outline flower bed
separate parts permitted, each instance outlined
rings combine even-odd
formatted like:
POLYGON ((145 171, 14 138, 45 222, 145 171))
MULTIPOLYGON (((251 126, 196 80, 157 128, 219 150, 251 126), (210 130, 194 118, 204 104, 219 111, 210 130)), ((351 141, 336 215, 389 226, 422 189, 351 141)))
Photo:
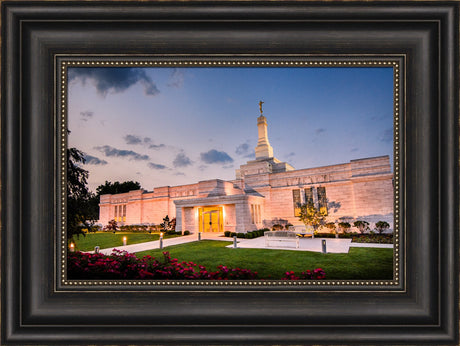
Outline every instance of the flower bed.
POLYGON ((354 235, 352 238, 352 242, 359 243, 374 243, 389 244, 393 244, 393 235, 391 234, 384 234, 380 235, 376 234, 362 234, 360 235, 354 235))
MULTIPOLYGON (((242 268, 229 268, 223 265, 219 265, 216 271, 209 271, 203 266, 190 262, 180 262, 176 259, 171 258, 169 252, 163 252, 164 260, 160 261, 150 256, 145 256, 140 260, 133 254, 115 249, 111 255, 95 254, 77 252, 73 253, 69 252, 67 265, 68 269, 68 278, 72 280, 79 279, 91 280, 116 279, 167 279, 182 280, 186 279, 205 280, 244 280, 259 279, 257 272, 242 268)), ((324 279, 325 275, 323 270, 319 268, 312 271, 303 272, 297 277, 294 272, 286 272, 283 280, 314 279, 324 279)))

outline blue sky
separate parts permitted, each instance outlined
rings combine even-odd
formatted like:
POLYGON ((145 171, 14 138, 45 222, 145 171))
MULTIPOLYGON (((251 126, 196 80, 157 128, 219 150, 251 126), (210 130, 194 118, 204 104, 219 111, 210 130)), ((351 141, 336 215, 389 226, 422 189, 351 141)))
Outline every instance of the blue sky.
POLYGON ((260 114, 258 103, 263 100, 263 110, 268 122, 268 136, 276 158, 289 163, 298 169, 343 163, 353 159, 385 155, 393 159, 393 71, 389 67, 319 68, 307 67, 291 68, 84 68, 70 67, 69 72, 69 100, 68 104, 69 146, 78 148, 86 154, 87 162, 83 167, 89 171, 89 186, 93 191, 106 181, 139 181, 144 189, 149 190, 159 186, 187 184, 214 178, 233 180, 236 168, 254 158, 254 149, 257 143, 257 118, 260 114))

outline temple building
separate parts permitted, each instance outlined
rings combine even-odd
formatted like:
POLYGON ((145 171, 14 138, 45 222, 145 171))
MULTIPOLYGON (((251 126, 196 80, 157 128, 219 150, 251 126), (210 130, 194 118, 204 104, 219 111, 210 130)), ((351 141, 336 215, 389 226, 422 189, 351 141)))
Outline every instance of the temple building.
POLYGON ((100 200, 100 214, 99 223, 106 226, 110 220, 115 219, 119 225, 160 224, 166 215, 176 218, 176 231, 205 232, 245 232, 278 224, 303 225, 299 218, 299 205, 311 201, 319 208, 327 213, 327 222, 335 222, 361 220, 369 222, 372 229, 376 221, 387 221, 393 229, 393 178, 389 156, 358 159, 345 163, 313 168, 295 169, 289 164, 274 157, 273 149, 268 140, 267 121, 261 107, 261 115, 257 118, 258 142, 255 151, 255 160, 249 161, 236 170, 236 180, 226 181, 217 179, 202 181, 188 185, 156 187, 153 191, 138 190, 114 195, 101 195, 100 200))

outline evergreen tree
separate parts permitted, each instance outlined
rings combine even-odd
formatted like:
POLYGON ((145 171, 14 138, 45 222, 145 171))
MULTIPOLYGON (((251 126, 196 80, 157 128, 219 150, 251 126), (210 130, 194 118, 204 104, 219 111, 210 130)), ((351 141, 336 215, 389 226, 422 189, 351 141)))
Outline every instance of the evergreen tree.
POLYGON ((94 224, 97 219, 97 217, 91 209, 91 199, 95 197, 88 189, 87 184, 88 172, 80 166, 85 163, 84 153, 75 148, 68 148, 67 153, 67 236, 68 242, 73 241, 75 234, 78 238, 81 234, 85 235, 83 229, 90 229, 94 224))

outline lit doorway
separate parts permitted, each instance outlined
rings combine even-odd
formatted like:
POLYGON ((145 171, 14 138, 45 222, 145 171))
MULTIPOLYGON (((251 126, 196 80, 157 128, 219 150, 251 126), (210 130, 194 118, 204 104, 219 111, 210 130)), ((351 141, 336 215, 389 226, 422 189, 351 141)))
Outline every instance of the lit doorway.
POLYGON ((199 228, 200 232, 223 232, 223 207, 203 207, 199 209, 199 228))

